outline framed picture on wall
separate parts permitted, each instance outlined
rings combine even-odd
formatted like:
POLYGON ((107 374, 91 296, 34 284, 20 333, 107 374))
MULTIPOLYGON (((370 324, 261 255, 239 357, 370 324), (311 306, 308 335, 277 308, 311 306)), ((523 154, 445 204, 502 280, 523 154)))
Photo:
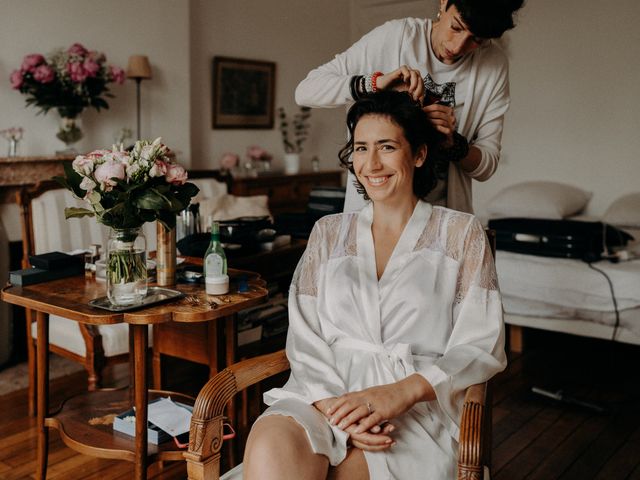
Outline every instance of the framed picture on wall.
POLYGON ((213 97, 212 116, 212 128, 217 129, 272 129, 274 125, 275 62, 271 62, 217 56, 213 58, 212 73, 213 97))

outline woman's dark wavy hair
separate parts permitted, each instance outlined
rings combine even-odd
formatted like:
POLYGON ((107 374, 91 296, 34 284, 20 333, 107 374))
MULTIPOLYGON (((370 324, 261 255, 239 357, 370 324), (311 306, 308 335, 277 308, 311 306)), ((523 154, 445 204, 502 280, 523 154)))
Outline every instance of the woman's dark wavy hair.
MULTIPOLYGON (((340 151, 338 155, 341 165, 355 175, 351 158, 354 148, 354 131, 360 119, 366 115, 380 115, 388 118, 402 129, 414 155, 422 145, 427 145, 427 158, 423 165, 414 169, 413 192, 418 198, 423 199, 434 189, 437 180, 433 164, 429 159, 429 152, 435 151, 435 146, 439 140, 439 134, 432 125, 418 103, 414 102, 410 95, 405 92, 398 92, 388 90, 371 94, 357 100, 349 109, 346 120, 350 138, 340 151)), ((365 200, 370 200, 364 187, 356 178, 354 182, 357 191, 364 196, 365 200)))
POLYGON ((524 0, 447 0, 446 10, 453 4, 458 10, 462 19, 472 33, 476 36, 482 38, 500 38, 506 30, 512 29, 515 26, 513 17, 515 12, 523 6, 524 0))

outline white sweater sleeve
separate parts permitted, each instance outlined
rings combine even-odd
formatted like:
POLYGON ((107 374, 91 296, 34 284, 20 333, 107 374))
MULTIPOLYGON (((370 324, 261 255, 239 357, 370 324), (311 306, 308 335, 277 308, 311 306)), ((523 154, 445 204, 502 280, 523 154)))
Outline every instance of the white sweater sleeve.
POLYGON ((468 176, 479 181, 486 181, 495 173, 500 157, 504 116, 509 107, 510 103, 508 72, 508 64, 501 54, 488 61, 482 67, 486 76, 483 80, 484 88, 474 94, 477 95, 486 95, 488 101, 483 105, 484 109, 473 137, 469 139, 470 143, 481 151, 482 157, 480 164, 474 171, 468 172, 468 176))
POLYGON ((334 107, 346 104, 353 100, 349 90, 349 83, 352 76, 357 75, 363 75, 383 69, 385 57, 389 55, 398 56, 404 33, 406 23, 405 19, 389 21, 366 34, 346 51, 335 56, 333 60, 311 71, 303 81, 296 87, 295 98, 297 104, 316 108, 327 107, 334 107))

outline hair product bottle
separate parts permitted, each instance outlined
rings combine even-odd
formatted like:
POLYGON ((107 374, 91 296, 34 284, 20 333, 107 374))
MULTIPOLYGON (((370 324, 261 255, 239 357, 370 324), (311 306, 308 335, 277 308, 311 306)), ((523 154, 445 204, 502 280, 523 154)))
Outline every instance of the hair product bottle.
POLYGON ((204 256, 204 270, 206 293, 212 295, 226 294, 229 289, 229 278, 227 274, 227 262, 225 253, 220 240, 219 222, 213 221, 211 228, 211 240, 208 248, 204 256))

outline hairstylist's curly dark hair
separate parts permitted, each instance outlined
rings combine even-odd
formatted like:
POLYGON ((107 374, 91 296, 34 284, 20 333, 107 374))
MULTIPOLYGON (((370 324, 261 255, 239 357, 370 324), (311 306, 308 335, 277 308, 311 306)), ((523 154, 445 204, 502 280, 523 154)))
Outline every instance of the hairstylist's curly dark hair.
POLYGON ((456 6, 463 20, 473 34, 478 37, 483 38, 500 38, 506 30, 513 29, 515 25, 513 19, 514 13, 523 6, 524 0, 447 0, 446 10, 452 5, 456 6))
MULTIPOLYGON (((433 164, 429 159, 429 152, 435 151, 435 147, 440 139, 440 135, 431 124, 421 106, 413 100, 409 93, 384 90, 360 98, 349 109, 346 120, 349 133, 348 141, 339 152, 338 156, 342 166, 346 168, 355 175, 351 158, 354 148, 354 131, 360 119, 367 115, 379 115, 388 118, 402 129, 405 137, 411 148, 412 153, 416 154, 420 146, 427 145, 427 159, 421 166, 414 169, 413 192, 418 198, 423 199, 431 192, 436 185, 437 180, 433 164)), ((356 178, 354 182, 357 191, 364 196, 365 200, 370 200, 364 187, 356 178)))

